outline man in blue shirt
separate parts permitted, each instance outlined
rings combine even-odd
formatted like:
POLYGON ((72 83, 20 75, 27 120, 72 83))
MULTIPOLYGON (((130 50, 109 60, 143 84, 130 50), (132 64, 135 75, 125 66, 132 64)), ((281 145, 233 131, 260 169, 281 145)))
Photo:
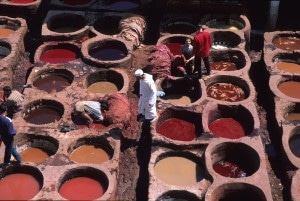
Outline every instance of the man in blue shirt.
POLYGON ((1 104, 0 107, 0 132, 1 140, 4 144, 5 146, 4 165, 5 166, 9 165, 11 157, 12 154, 13 156, 19 164, 22 162, 22 158, 21 157, 17 151, 14 144, 14 136, 16 135, 16 131, 13 126, 12 120, 10 118, 6 117, 7 107, 5 104, 1 104))

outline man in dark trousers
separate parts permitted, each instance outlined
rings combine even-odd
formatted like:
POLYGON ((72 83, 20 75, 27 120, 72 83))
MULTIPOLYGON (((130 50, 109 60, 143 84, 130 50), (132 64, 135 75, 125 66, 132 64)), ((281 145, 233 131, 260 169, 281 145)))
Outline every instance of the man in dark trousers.
POLYGON ((14 136, 16 135, 16 131, 14 128, 12 121, 9 117, 6 117, 7 107, 5 104, 1 104, 0 107, 0 134, 1 138, 0 142, 2 142, 4 143, 5 147, 4 162, 4 166, 6 166, 10 164, 11 155, 13 155, 19 165, 22 161, 22 159, 21 157, 17 151, 14 144, 14 136))
POLYGON ((198 74, 198 78, 200 78, 202 77, 201 66, 201 60, 203 59, 206 69, 208 76, 210 73, 210 65, 208 55, 209 57, 209 51, 211 47, 212 43, 212 40, 209 32, 205 31, 202 25, 200 24, 198 24, 198 28, 199 28, 198 32, 194 37, 193 44, 194 64, 194 74, 197 70, 198 74))

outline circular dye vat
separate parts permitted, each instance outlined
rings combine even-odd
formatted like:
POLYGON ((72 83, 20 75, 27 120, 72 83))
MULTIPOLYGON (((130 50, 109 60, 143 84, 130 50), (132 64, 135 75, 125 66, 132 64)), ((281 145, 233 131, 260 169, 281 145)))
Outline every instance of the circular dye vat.
POLYGON ((36 163, 37 164, 41 163, 48 159, 49 157, 48 153, 43 150, 39 148, 31 147, 29 147, 24 150, 25 151, 20 152, 20 154, 22 158, 23 161, 36 163))
POLYGON ((218 119, 209 124, 209 128, 212 133, 217 136, 229 139, 238 139, 245 136, 246 135, 243 127, 239 122, 232 118, 221 118, 219 119, 218 119))
POLYGON ((104 162, 109 160, 110 158, 107 152, 100 147, 97 147, 93 145, 84 145, 77 148, 72 152, 70 156, 71 160, 76 162, 79 163, 85 163, 100 164, 104 162))
POLYGON ((213 165, 213 169, 219 174, 225 177, 236 178, 246 177, 246 173, 237 165, 231 162, 223 160, 219 161, 213 165))
POLYGON ((290 112, 292 113, 289 113, 284 116, 285 120, 287 120, 294 121, 292 120, 296 121, 294 120, 299 121, 300 119, 300 113, 298 112, 299 113, 294 112, 290 112))
POLYGON ((279 61, 281 62, 277 62, 276 65, 277 68, 283 71, 293 73, 300 73, 300 64, 291 62, 287 62, 279 61))
POLYGON ((211 199, 209 200, 227 201, 267 201, 263 191, 259 188, 253 185, 244 183, 235 182, 233 183, 229 183, 219 186, 215 189, 211 195, 211 199))
POLYGON ((119 60, 125 58, 127 54, 127 52, 123 50, 112 44, 105 44, 105 45, 93 48, 90 50, 89 51, 89 55, 99 60, 109 61, 112 60, 119 60))
POLYGON ((181 43, 177 43, 173 42, 174 43, 168 43, 164 44, 170 49, 170 52, 174 55, 181 55, 181 51, 182 45, 181 43))
POLYGON ((238 70, 236 64, 232 62, 224 61, 220 61, 218 62, 212 62, 211 61, 210 66, 212 70, 221 71, 231 71, 238 70))
POLYGON ((37 125, 44 124, 52 123, 58 121, 61 117, 61 116, 58 111, 55 110, 49 107, 39 107, 31 110, 24 118, 28 123, 37 124, 37 125))
POLYGON ((223 29, 236 30, 240 30, 239 29, 237 26, 233 26, 229 24, 213 24, 208 26, 211 28, 219 29, 223 29))
POLYGON ((300 132, 296 133, 289 139, 289 146, 291 151, 296 157, 300 157, 300 132))
POLYGON ((97 20, 95 22, 93 26, 95 30, 101 33, 108 35, 114 35, 119 33, 120 32, 119 27, 120 20, 123 19, 119 16, 106 16, 101 18, 100 18, 97 20))
MULTIPOLYGON (((71 115, 72 120, 76 126, 76 129, 84 129, 89 128, 88 125, 88 124, 85 119, 82 118, 78 115, 74 115, 72 112, 72 117, 71 115)), ((106 128, 106 125, 102 124, 99 122, 93 122, 90 126, 91 129, 100 130, 102 130, 106 128)))
POLYGON ((91 0, 60 0, 63 4, 72 5, 81 5, 89 3, 91 0))
POLYGON ((168 94, 170 95, 166 95, 162 97, 161 98, 161 99, 166 100, 171 103, 173 104, 182 105, 188 105, 192 103, 192 101, 190 97, 184 95, 178 94, 168 94))
POLYGON ((117 86, 114 83, 106 81, 100 81, 102 82, 97 82, 92 84, 88 87, 88 91, 92 93, 103 93, 101 94, 115 93, 119 91, 117 86))
POLYGON ((300 99, 300 92, 299 94, 300 88, 300 82, 296 81, 285 81, 287 82, 282 82, 282 83, 278 85, 278 89, 284 94, 287 96, 291 97, 292 98, 300 99))
POLYGON ((243 90, 243 89, 236 85, 229 83, 216 83, 207 88, 207 95, 212 98, 219 100, 231 102, 235 102, 244 100, 245 98, 245 94, 243 90))
POLYGON ((101 183, 98 182, 98 181, 88 177, 77 177, 69 180, 63 183, 59 189, 59 194, 66 199, 71 200, 93 200, 98 198, 102 196, 105 192, 104 188, 101 183))
POLYGON ((111 4, 109 4, 109 8, 113 10, 121 11, 135 9, 139 7, 139 4, 136 3, 131 1, 117 1, 111 4))
POLYGON ((296 50, 300 50, 300 39, 299 37, 287 36, 279 36, 281 37, 276 37, 272 42, 276 47, 285 50, 292 51, 296 50))
POLYGON ((3 37, 8 37, 12 34, 15 33, 15 30, 8 28, 6 28, 0 27, 0 36, 3 37))
POLYGON ((36 0, 11 0, 12 3, 22 4, 26 4, 36 2, 36 0))
POLYGON ((75 60, 79 58, 79 54, 75 51, 70 49, 60 48, 55 48, 47 50, 41 54, 40 59, 42 62, 46 62, 54 64, 60 63, 64 63, 69 62, 75 60))
POLYGON ((45 91, 49 93, 54 93, 59 92, 63 90, 71 84, 69 80, 64 77, 59 75, 49 74, 50 75, 45 75, 41 76, 35 80, 33 82, 33 86, 34 86, 39 89, 45 91))
POLYGON ((176 190, 172 190, 170 191, 169 191, 160 196, 156 201, 200 201, 200 199, 194 194, 187 191, 176 190))
POLYGON ((185 34, 189 35, 196 32, 197 30, 197 29, 193 24, 185 22, 172 22, 174 23, 169 23, 165 28, 164 32, 170 33, 173 34, 185 34))
POLYGON ((0 200, 30 200, 39 192, 40 188, 39 182, 35 179, 32 175, 23 173, 15 173, 7 175, 6 176, 0 179, 0 200))
POLYGON ((50 19, 52 20, 47 22, 48 28, 50 31, 60 33, 67 33, 76 32, 84 28, 87 24, 86 19, 84 16, 78 14, 64 13, 56 15, 50 19))
POLYGON ((11 48, 10 50, 9 44, 4 43, 6 44, 0 43, 0 59, 2 59, 9 55, 11 52, 11 48))
POLYGON ((168 184, 173 185, 184 186, 196 184, 196 183, 204 178, 204 172, 203 168, 199 166, 196 162, 185 157, 175 156, 172 156, 162 159, 156 163, 154 168, 155 174, 159 179, 168 184))
POLYGON ((195 139, 196 137, 196 132, 195 125, 192 123, 185 121, 181 119, 175 118, 170 118, 161 123, 157 129, 157 132, 162 135, 168 138, 173 140, 186 141, 190 141, 195 139))

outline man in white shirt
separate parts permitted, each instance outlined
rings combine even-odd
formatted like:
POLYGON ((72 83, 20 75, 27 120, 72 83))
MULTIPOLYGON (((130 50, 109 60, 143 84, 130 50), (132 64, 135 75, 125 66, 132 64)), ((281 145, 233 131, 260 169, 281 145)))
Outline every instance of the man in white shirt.
POLYGON ((148 121, 152 122, 157 116, 156 105, 157 95, 157 91, 155 83, 153 79, 153 76, 147 73, 144 73, 143 70, 139 69, 137 70, 136 70, 134 74, 139 80, 139 93, 138 112, 139 113, 138 117, 138 121, 143 121, 143 117, 146 121, 148 121))

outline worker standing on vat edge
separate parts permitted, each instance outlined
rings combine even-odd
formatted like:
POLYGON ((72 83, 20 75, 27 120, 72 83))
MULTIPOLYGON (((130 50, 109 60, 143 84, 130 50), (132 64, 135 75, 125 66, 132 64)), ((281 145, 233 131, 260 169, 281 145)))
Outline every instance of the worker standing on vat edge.
POLYGON ((151 122, 152 122, 156 119, 157 115, 156 106, 157 95, 157 91, 155 83, 153 79, 153 76, 147 73, 144 73, 143 70, 139 69, 134 72, 134 74, 139 81, 139 90, 138 115, 137 120, 141 122, 144 120, 151 122))
POLYGON ((14 136, 16 135, 16 131, 14 128, 12 121, 9 117, 6 116, 7 108, 8 107, 4 104, 1 104, 0 107, 0 146, 2 142, 3 142, 5 146, 4 163, 4 165, 5 167, 9 165, 10 164, 11 154, 15 158, 18 164, 21 164, 22 160, 21 156, 18 153, 14 144, 14 136))
POLYGON ((212 40, 209 32, 205 31, 203 26, 202 24, 198 24, 198 31, 196 35, 194 37, 193 44, 194 64, 194 74, 197 70, 198 74, 198 78, 200 78, 202 77, 201 66, 201 61, 203 60, 207 73, 209 76, 211 69, 210 70, 209 56, 209 51, 212 45, 212 40))

